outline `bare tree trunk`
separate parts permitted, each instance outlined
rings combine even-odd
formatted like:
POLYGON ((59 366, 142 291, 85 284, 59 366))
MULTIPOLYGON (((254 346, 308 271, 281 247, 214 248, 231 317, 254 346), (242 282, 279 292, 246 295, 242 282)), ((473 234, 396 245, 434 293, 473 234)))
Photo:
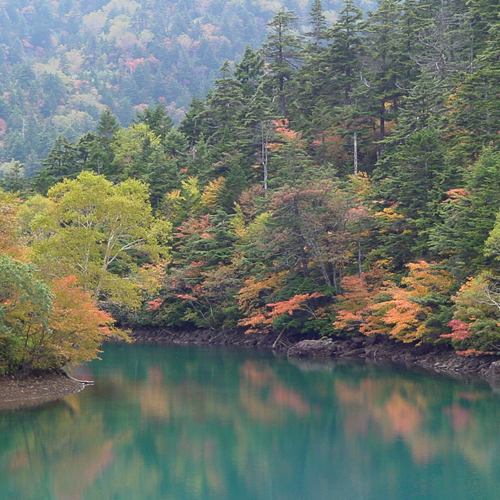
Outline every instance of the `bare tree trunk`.
POLYGON ((358 147, 357 138, 357 134, 355 131, 354 136, 354 174, 356 175, 358 172, 358 147))
POLYGON ((267 196, 268 188, 268 147, 269 131, 269 127, 267 127, 267 130, 264 130, 264 124, 265 123, 261 122, 261 164, 263 167, 263 182, 264 192, 267 196))
POLYGON ((360 279, 362 275, 362 261, 361 244, 361 240, 359 232, 358 233, 358 271, 360 279))

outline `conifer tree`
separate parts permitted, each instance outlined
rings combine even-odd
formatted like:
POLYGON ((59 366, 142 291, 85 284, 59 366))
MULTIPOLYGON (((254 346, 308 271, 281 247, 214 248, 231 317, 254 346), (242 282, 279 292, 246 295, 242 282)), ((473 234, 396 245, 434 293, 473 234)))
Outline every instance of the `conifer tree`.
POLYGON ((461 149, 466 157, 474 159, 484 146, 496 143, 500 126, 500 101, 497 90, 500 73, 500 21, 492 25, 488 33, 488 42, 483 50, 476 58, 477 69, 473 73, 464 75, 455 93, 450 100, 452 128, 455 132, 456 136, 457 147, 461 149))
POLYGON ((327 37, 327 22, 324 13, 323 6, 321 0, 314 0, 309 11, 309 23, 311 30, 305 34, 310 38, 309 47, 309 52, 317 52, 323 45, 324 47, 327 37))
POLYGON ((120 127, 116 118, 112 113, 108 107, 100 116, 96 130, 96 140, 90 146, 90 152, 92 168, 95 172, 103 174, 109 178, 114 179, 113 175, 117 173, 113 170, 114 154, 112 144, 115 139, 120 127))
POLYGON ((282 117, 287 118, 287 84, 298 67, 302 45, 302 40, 295 30, 295 25, 297 18, 292 11, 282 10, 275 14, 274 18, 268 23, 269 31, 267 38, 267 42, 263 44, 262 51, 264 57, 269 64, 268 69, 268 77, 272 83, 271 86, 277 94, 279 101, 279 110, 282 117))
POLYGON ((147 125, 153 133, 159 137, 163 141, 168 133, 173 128, 173 122, 164 105, 160 103, 155 106, 148 107, 142 111, 138 112, 136 117, 133 121, 133 123, 143 123, 147 125))
POLYGON ((106 108, 100 117, 96 128, 96 132, 97 136, 109 143, 114 140, 116 134, 120 128, 118 121, 109 108, 106 108))
POLYGON ((441 205, 440 214, 441 222, 435 225, 430 232, 430 246, 432 250, 442 257, 447 258, 450 267, 460 280, 464 279, 466 275, 479 270, 487 261, 484 255, 485 242, 494 226, 497 213, 500 209, 498 194, 500 187, 500 154, 497 149, 489 147, 484 150, 478 160, 465 175, 465 182, 462 188, 450 190, 448 196, 441 205))
POLYGON ((264 61, 261 55, 247 46, 240 62, 236 66, 234 73, 234 77, 241 83, 243 95, 246 97, 250 97, 254 95, 264 71, 264 61))
POLYGON ((338 20, 330 31, 329 61, 331 70, 330 78, 333 78, 335 89, 338 93, 337 98, 342 99, 342 103, 347 105, 351 103, 351 95, 355 82, 359 80, 360 57, 364 51, 363 42, 361 35, 363 13, 355 4, 353 0, 344 0, 344 8, 340 11, 338 20))
POLYGON ((83 169, 83 164, 82 159, 75 145, 64 136, 60 135, 57 138, 48 156, 42 163, 43 169, 38 172, 34 179, 33 184, 36 190, 41 193, 46 193, 49 188, 59 182, 67 178, 75 178, 83 169))
POLYGON ((383 140, 386 135, 388 122, 392 127, 394 121, 397 117, 400 105, 413 86, 419 74, 418 67, 412 60, 413 46, 417 46, 418 35, 421 24, 415 20, 415 14, 411 4, 405 5, 398 0, 383 0, 376 11, 368 18, 366 32, 368 48, 364 74, 367 84, 367 96, 372 102, 372 112, 378 123, 378 137, 383 140))

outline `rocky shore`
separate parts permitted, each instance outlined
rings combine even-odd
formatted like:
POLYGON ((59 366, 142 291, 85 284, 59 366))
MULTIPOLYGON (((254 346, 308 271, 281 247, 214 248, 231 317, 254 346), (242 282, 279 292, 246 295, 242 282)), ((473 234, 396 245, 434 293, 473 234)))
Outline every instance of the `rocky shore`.
POLYGON ((441 373, 478 377, 487 381, 495 388, 500 388, 500 357, 491 355, 471 356, 460 356, 449 346, 441 346, 405 344, 395 342, 390 339, 364 336, 339 339, 305 340, 301 338, 281 338, 275 334, 244 334, 239 331, 229 330, 212 331, 208 330, 197 330, 186 332, 175 332, 164 329, 136 330, 133 335, 137 341, 179 344, 236 346, 263 349, 274 349, 290 357, 301 358, 344 358, 365 359, 377 362, 389 362, 412 367, 417 367, 441 373))
MULTIPOLYGON (((494 389, 500 390, 500 357, 491 355, 468 357, 458 355, 448 346, 416 345, 397 343, 385 338, 359 337, 344 339, 303 340, 303 337, 282 337, 276 334, 245 334, 236 330, 197 330, 181 332, 164 329, 142 329, 133 331, 132 337, 138 342, 175 344, 180 345, 210 345, 244 347, 248 348, 274 350, 291 358, 315 358, 364 359, 376 362, 389 362, 411 367, 418 367, 436 372, 481 378, 489 382, 494 389)), ((0 410, 16 409, 35 406, 82 390, 86 384, 69 378, 62 374, 48 374, 43 376, 20 379, 6 377, 0 378, 0 410)))
POLYGON ((412 367, 418 367, 436 372, 474 376, 487 380, 490 384, 500 386, 500 361, 498 356, 488 355, 475 356, 471 357, 458 355, 454 350, 446 346, 423 345, 419 346, 397 343, 387 339, 382 340, 363 337, 357 337, 352 339, 342 340, 302 340, 290 348, 287 353, 289 357, 325 358, 332 357, 365 359, 373 361, 389 362, 412 367))
POLYGON ((281 352, 285 352, 303 337, 291 338, 290 337, 282 338, 274 334, 245 334, 239 330, 207 330, 175 331, 161 328, 157 329, 152 328, 150 329, 135 329, 132 333, 132 337, 135 341, 152 343, 156 342, 161 343, 167 343, 183 345, 206 345, 235 346, 262 349, 274 349, 281 352))

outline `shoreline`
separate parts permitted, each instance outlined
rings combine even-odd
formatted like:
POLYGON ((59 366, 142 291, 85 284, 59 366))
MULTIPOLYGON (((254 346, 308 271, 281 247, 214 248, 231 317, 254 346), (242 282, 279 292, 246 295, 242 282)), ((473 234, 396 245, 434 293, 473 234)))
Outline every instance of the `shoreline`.
POLYGON ((71 379, 62 373, 50 373, 37 376, 29 376, 25 378, 5 377, 0 377, 0 411, 5 411, 31 408, 45 404, 59 399, 66 396, 80 392, 85 386, 85 384, 71 379))
POLYGON ((276 334, 245 334, 240 331, 230 330, 199 330, 175 332, 167 329, 160 328, 156 329, 139 329, 132 332, 133 339, 138 342, 156 343, 178 345, 209 345, 242 347, 275 351, 286 355, 290 358, 329 359, 359 359, 383 363, 391 363, 410 368, 417 368, 432 372, 467 378, 474 377, 488 382, 493 390, 500 390, 500 356, 490 355, 468 356, 457 355, 451 346, 426 344, 418 346, 414 344, 404 344, 387 338, 359 336, 348 338, 320 339, 305 339, 301 336, 289 337, 282 339, 276 334))
MULTIPOLYGON (((212 330, 174 331, 162 328, 143 328, 134 330, 131 335, 134 341, 152 344, 189 345, 205 345, 270 350, 277 352, 290 358, 315 359, 359 359, 377 363, 389 363, 410 368, 417 368, 450 376, 468 378, 473 377, 489 383, 493 390, 500 392, 500 356, 486 355, 470 357, 460 356, 449 346, 416 345, 399 343, 390 339, 360 336, 351 338, 323 339, 304 339, 302 335, 282 338, 277 334, 246 334, 236 330, 212 330)), ((82 391, 88 383, 76 380, 63 373, 50 373, 38 376, 30 376, 23 379, 12 377, 0 377, 0 411, 16 410, 38 406, 82 391)))

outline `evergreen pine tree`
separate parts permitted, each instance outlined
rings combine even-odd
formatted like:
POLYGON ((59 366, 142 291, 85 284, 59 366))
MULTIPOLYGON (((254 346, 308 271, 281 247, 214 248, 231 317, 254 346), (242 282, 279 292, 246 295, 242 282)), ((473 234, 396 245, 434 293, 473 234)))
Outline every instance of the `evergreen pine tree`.
POLYGON ((295 30, 295 25, 297 18, 293 12, 286 10, 281 10, 275 14, 274 18, 268 23, 269 31, 267 38, 267 42, 262 45, 262 52, 264 57, 268 63, 268 77, 271 83, 271 88, 275 89, 279 102, 279 110, 282 117, 287 118, 287 84, 298 67, 299 60, 301 59, 302 39, 295 30))

